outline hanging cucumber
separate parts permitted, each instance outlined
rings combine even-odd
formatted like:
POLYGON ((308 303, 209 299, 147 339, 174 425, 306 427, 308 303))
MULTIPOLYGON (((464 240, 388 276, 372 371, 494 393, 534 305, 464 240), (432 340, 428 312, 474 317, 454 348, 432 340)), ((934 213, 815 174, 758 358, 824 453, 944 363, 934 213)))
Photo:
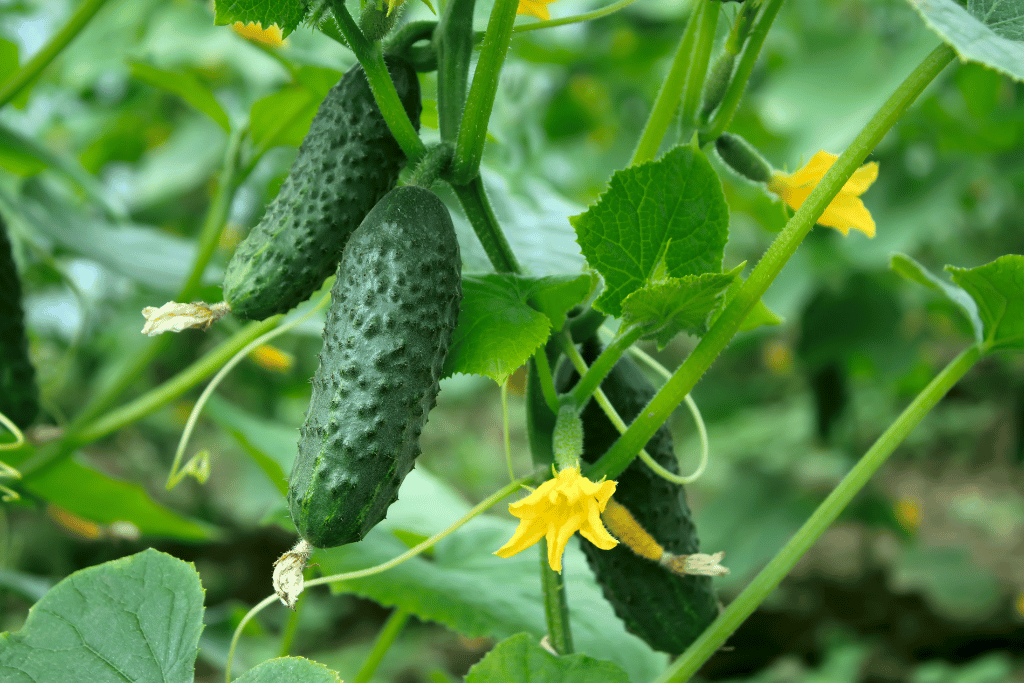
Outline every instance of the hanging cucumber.
MULTIPOLYGON (((312 122, 286 179, 260 222, 238 246, 227 268, 223 284, 224 298, 236 315, 257 321, 287 311, 308 298, 335 269, 347 240, 373 206, 394 186, 406 159, 376 104, 362 66, 356 65, 329 91, 312 122)), ((400 58, 386 57, 386 65, 406 111, 417 131, 422 107, 418 78, 412 67, 400 58)))
POLYGON ((0 411, 20 428, 25 428, 34 420, 38 412, 38 393, 35 377, 35 371, 30 361, 21 298, 21 287, 4 219, 0 215, 0 411))
POLYGON ((300 535, 314 547, 332 547, 360 540, 385 514, 419 453, 419 434, 436 399, 442 368, 458 317, 461 289, 459 247, 448 210, 437 196, 421 187, 405 186, 392 190, 369 212, 346 246, 332 293, 332 303, 327 315, 320 365, 312 379, 313 389, 289 485, 288 498, 291 515, 300 535))
MULTIPOLYGON (((680 654, 717 616, 718 610, 710 576, 678 576, 656 562, 639 556, 622 544, 610 550, 602 550, 583 539, 581 546, 604 594, 629 631, 640 637, 653 648, 674 654, 680 654)), ((676 555, 688 555, 699 551, 699 543, 683 487, 668 482, 655 474, 637 458, 619 477, 613 499, 630 511, 637 522, 669 552, 676 555)), ((625 355, 613 368, 601 386, 610 402, 627 424, 636 417, 655 393, 654 388, 632 360, 625 355)), ((584 461, 595 462, 617 438, 619 433, 595 401, 591 401, 582 414, 584 429, 584 461)), ((662 426, 646 445, 647 452, 661 465, 674 473, 679 473, 670 432, 662 426)), ((583 354, 589 364, 601 351, 592 340, 584 345, 583 354)))

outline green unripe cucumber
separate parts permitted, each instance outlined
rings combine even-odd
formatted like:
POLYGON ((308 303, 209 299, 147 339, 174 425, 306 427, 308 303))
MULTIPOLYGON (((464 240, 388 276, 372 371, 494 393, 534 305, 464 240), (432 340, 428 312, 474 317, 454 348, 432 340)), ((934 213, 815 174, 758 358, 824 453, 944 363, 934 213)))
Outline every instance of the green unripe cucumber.
POLYGON ((30 361, 21 298, 21 287, 5 222, 0 215, 0 411, 20 428, 25 428, 34 420, 38 412, 38 391, 35 379, 35 370, 30 361))
MULTIPOLYGON (((604 594, 628 629, 656 649, 674 654, 682 653, 718 615, 718 608, 710 576, 677 576, 657 563, 638 556, 622 544, 610 550, 601 550, 582 538, 581 546, 604 594)), ((699 543, 683 487, 668 482, 655 474, 638 458, 618 477, 614 499, 629 510, 637 521, 668 552, 679 555, 699 552, 699 543)), ((636 417, 655 393, 654 388, 632 360, 625 355, 613 368, 601 386, 612 405, 627 423, 636 417)), ((582 414, 584 429, 584 461, 595 462, 618 437, 619 433, 595 401, 590 401, 582 414)), ((661 465, 676 474, 678 470, 671 434, 662 426, 646 445, 647 452, 661 465)), ((584 347, 584 358, 591 363, 600 352, 596 344, 589 342, 584 347)))
MULTIPOLYGON (((287 311, 308 298, 336 268, 347 240, 373 206, 394 186, 406 159, 377 106, 361 65, 350 69, 328 93, 313 120, 284 183, 262 218, 237 248, 227 268, 223 285, 224 299, 239 317, 258 320, 287 311)), ((385 61, 405 109, 417 131, 422 107, 418 78, 408 62, 389 56, 385 61)))
POLYGON ((332 293, 332 303, 327 315, 320 364, 312 380, 313 389, 289 485, 288 498, 291 515, 300 535, 315 547, 327 548, 358 541, 383 518, 419 453, 419 435, 436 400, 443 365, 458 317, 461 289, 459 247, 448 210, 438 196, 420 187, 402 186, 387 194, 367 215, 346 246, 332 293))

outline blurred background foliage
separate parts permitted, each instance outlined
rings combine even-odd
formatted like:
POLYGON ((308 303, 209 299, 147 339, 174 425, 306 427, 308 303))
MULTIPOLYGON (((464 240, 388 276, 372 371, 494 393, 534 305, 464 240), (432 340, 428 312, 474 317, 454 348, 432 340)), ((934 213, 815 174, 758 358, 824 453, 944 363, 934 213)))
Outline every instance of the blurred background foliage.
MULTIPOLYGON (((229 220, 201 295, 217 302, 223 264, 279 188, 318 102, 355 58, 324 35, 300 28, 278 52, 250 43, 212 21, 212 8, 195 0, 112 0, 28 92, 0 113, 0 207, 10 224, 23 276, 32 350, 49 425, 62 425, 124 369, 124 361, 153 340, 140 336, 141 308, 168 300, 187 276, 205 211, 233 129, 247 119, 258 150, 230 206, 229 220)), ((936 272, 945 264, 973 267, 1024 247, 1024 86, 971 63, 946 71, 878 148, 881 177, 863 198, 879 225, 876 239, 815 229, 769 291, 765 300, 786 322, 739 336, 693 392, 709 423, 713 462, 689 493, 705 551, 725 550, 732 574, 716 583, 727 602, 778 549, 908 400, 971 339, 968 326, 954 307, 889 272, 889 253, 906 252, 936 272)), ((707 680, 959 683, 1024 679, 1024 364, 1020 355, 986 359, 949 394, 777 591, 701 672, 707 680)), ((78 462, 107 478, 57 482, 48 503, 30 498, 4 508, 0 556, 0 630, 16 630, 44 589, 72 571, 153 546, 195 562, 206 588, 207 622, 197 680, 214 680, 232 628, 247 607, 271 592, 269 565, 292 541, 278 478, 289 471, 320 347, 321 314, 275 342, 286 357, 266 351, 237 367, 207 410, 192 444, 214 453, 212 477, 204 487, 190 481, 167 493, 162 486, 190 404, 183 400, 83 450, 78 462), (98 498, 90 520, 65 510, 90 495, 98 498), (165 519, 142 503, 150 499, 177 513, 165 519), (146 520, 133 526, 108 523, 121 518, 146 520), (131 496, 109 482, 132 482, 131 496)), ((641 0, 615 15, 593 22, 516 35, 493 113, 483 171, 498 213, 520 258, 538 273, 575 272, 583 264, 566 219, 594 200, 613 171, 627 163, 689 10, 675 0, 641 0)), ((778 17, 731 130, 753 142, 776 168, 794 170, 819 149, 839 153, 887 95, 937 42, 907 3, 875 0, 789 0, 778 17)), ((422 467, 478 501, 505 481, 498 389, 479 377, 447 380, 423 438, 422 467)), ((388 612, 370 601, 340 596, 308 601, 293 651, 320 659, 344 673, 358 665, 388 612)), ((416 622, 378 669, 375 680, 413 682, 461 675, 490 645, 416 622)), ((756 260, 787 219, 783 206, 717 163, 733 215, 725 267, 756 260)), ((70 0, 0 1, 0 81, 45 43, 75 8, 70 0)), ((136 377, 122 402, 173 376, 241 326, 229 317, 207 332, 181 333, 136 377)), ((528 468, 521 395, 512 391, 513 452, 520 472, 528 468)), ((674 427, 683 462, 695 462, 698 445, 690 419, 681 413, 674 427)), ((468 270, 486 268, 482 252, 467 228, 461 233, 468 270)), ((274 609, 250 627, 255 635, 279 632, 286 616, 274 609)), ((550 8, 556 18, 595 8, 592 0, 561 0, 550 8)), ((696 342, 684 336, 658 356, 674 367, 696 342)), ((276 640, 250 638, 250 658, 273 656, 276 640)), ((434 75, 422 76, 426 99, 436 98, 434 75)), ((431 18, 417 2, 408 18, 431 18)), ((426 114, 424 138, 437 139, 426 114)), ((479 2, 479 27, 491 3, 479 2)))

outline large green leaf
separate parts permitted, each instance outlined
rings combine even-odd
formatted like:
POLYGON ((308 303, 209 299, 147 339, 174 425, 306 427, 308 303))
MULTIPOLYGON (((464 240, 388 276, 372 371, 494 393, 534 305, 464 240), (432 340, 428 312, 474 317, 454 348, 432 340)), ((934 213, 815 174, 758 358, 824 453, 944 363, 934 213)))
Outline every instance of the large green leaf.
POLYGON ((977 62, 1001 72, 1019 81, 1024 81, 1024 0, 969 0, 966 8, 954 0, 909 0, 923 17, 927 25, 955 50, 962 60, 977 62))
POLYGON ((468 672, 464 683, 629 683, 629 678, 621 668, 610 662, 597 660, 582 654, 556 657, 540 646, 536 638, 526 632, 511 637, 500 643, 468 672))
POLYGON ((251 669, 237 679, 235 683, 342 683, 338 674, 325 666, 301 657, 284 657, 266 661, 251 669))
MULTIPOLYGON (((539 639, 547 631, 538 572, 538 549, 532 548, 505 560, 491 554, 509 539, 516 526, 512 520, 482 514, 436 545, 430 561, 418 556, 378 575, 347 581, 334 588, 370 598, 387 606, 402 606, 424 620, 436 621, 465 636, 505 638, 524 631, 539 639)), ((389 508, 387 517, 360 542, 318 553, 313 559, 325 573, 331 574, 373 566, 397 556, 408 549, 395 532, 427 537, 446 528, 469 508, 441 482, 415 468, 403 484, 398 501, 389 508)), ((627 633, 602 596, 576 542, 569 543, 563 558, 563 569, 575 645, 578 650, 600 659, 615 661, 637 683, 650 680, 665 666, 665 656, 654 652, 639 639, 627 633)))
POLYGON ((191 540, 206 540, 214 538, 218 533, 212 527, 183 517, 152 500, 140 485, 114 479, 74 459, 67 459, 22 483, 26 490, 87 520, 106 525, 118 522, 130 522, 142 535, 167 537, 191 540))
POLYGON ((650 280, 665 276, 680 277, 720 271, 728 230, 728 209, 719 179, 706 157, 698 150, 681 145, 656 160, 628 168, 613 175, 606 192, 585 213, 569 218, 577 233, 577 240, 587 261, 604 276, 606 289, 594 304, 598 309, 616 316, 621 316, 623 300, 650 280))
POLYGON ((215 22, 218 26, 239 21, 246 24, 254 22, 259 23, 265 28, 277 23, 285 37, 303 21, 309 6, 309 0, 215 0, 215 22))
POLYGON ((307 66, 298 68, 294 77, 295 82, 253 103, 250 118, 250 132, 253 142, 266 148, 281 145, 298 147, 309 130, 311 122, 328 91, 339 79, 341 74, 335 70, 307 66))
POLYGON ((962 288, 943 279, 930 272, 922 265, 912 258, 904 254, 895 253, 891 257, 890 266, 895 272, 908 279, 941 294, 960 309, 968 319, 974 332, 976 341, 980 343, 984 340, 984 326, 979 315, 978 307, 971 295, 962 288))
POLYGON ((182 71, 174 72, 157 68, 142 62, 131 63, 133 77, 140 81, 175 94, 201 112, 206 114, 224 130, 230 132, 231 126, 228 116, 207 86, 192 72, 182 71))
POLYGON ((567 312, 585 299, 591 290, 591 279, 589 275, 529 277, 506 274, 489 274, 463 277, 463 298, 458 322, 444 368, 444 376, 459 373, 486 375, 500 384, 529 358, 547 339, 552 326, 561 329, 567 312))
POLYGON ((78 571, 61 581, 34 606, 20 631, 0 634, 0 680, 16 683, 79 683, 123 683, 127 681, 160 681, 164 683, 192 683, 202 624, 203 590, 194 566, 149 548, 138 554, 78 571))
POLYGON ((954 282, 968 292, 977 304, 978 312, 984 326, 984 342, 988 351, 1005 350, 1024 350, 1024 256, 1012 254, 1003 256, 988 264, 976 268, 966 269, 947 266, 954 282))

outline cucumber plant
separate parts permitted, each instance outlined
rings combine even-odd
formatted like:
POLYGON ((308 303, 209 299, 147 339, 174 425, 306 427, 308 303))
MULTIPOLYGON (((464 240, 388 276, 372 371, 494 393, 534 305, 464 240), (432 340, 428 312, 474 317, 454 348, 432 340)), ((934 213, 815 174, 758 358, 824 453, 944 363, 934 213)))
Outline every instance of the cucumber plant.
POLYGON ((347 243, 334 287, 323 335, 324 344, 305 421, 300 431, 299 449, 289 482, 288 499, 292 518, 301 536, 315 547, 332 547, 359 540, 384 517, 420 451, 419 436, 437 396, 442 368, 458 317, 461 290, 459 246, 448 210, 435 194, 418 186, 402 186, 391 191, 370 211, 347 243))
MULTIPOLYGON (((406 159, 378 108, 362 66, 355 65, 337 82, 322 102, 283 185, 261 220, 238 246, 226 269, 223 286, 224 298, 236 315, 257 321, 287 311, 308 298, 334 270, 347 240, 376 202, 394 187, 406 159)), ((407 115, 417 129, 422 108, 419 82, 413 67, 401 58, 390 56, 385 61, 407 115)))

